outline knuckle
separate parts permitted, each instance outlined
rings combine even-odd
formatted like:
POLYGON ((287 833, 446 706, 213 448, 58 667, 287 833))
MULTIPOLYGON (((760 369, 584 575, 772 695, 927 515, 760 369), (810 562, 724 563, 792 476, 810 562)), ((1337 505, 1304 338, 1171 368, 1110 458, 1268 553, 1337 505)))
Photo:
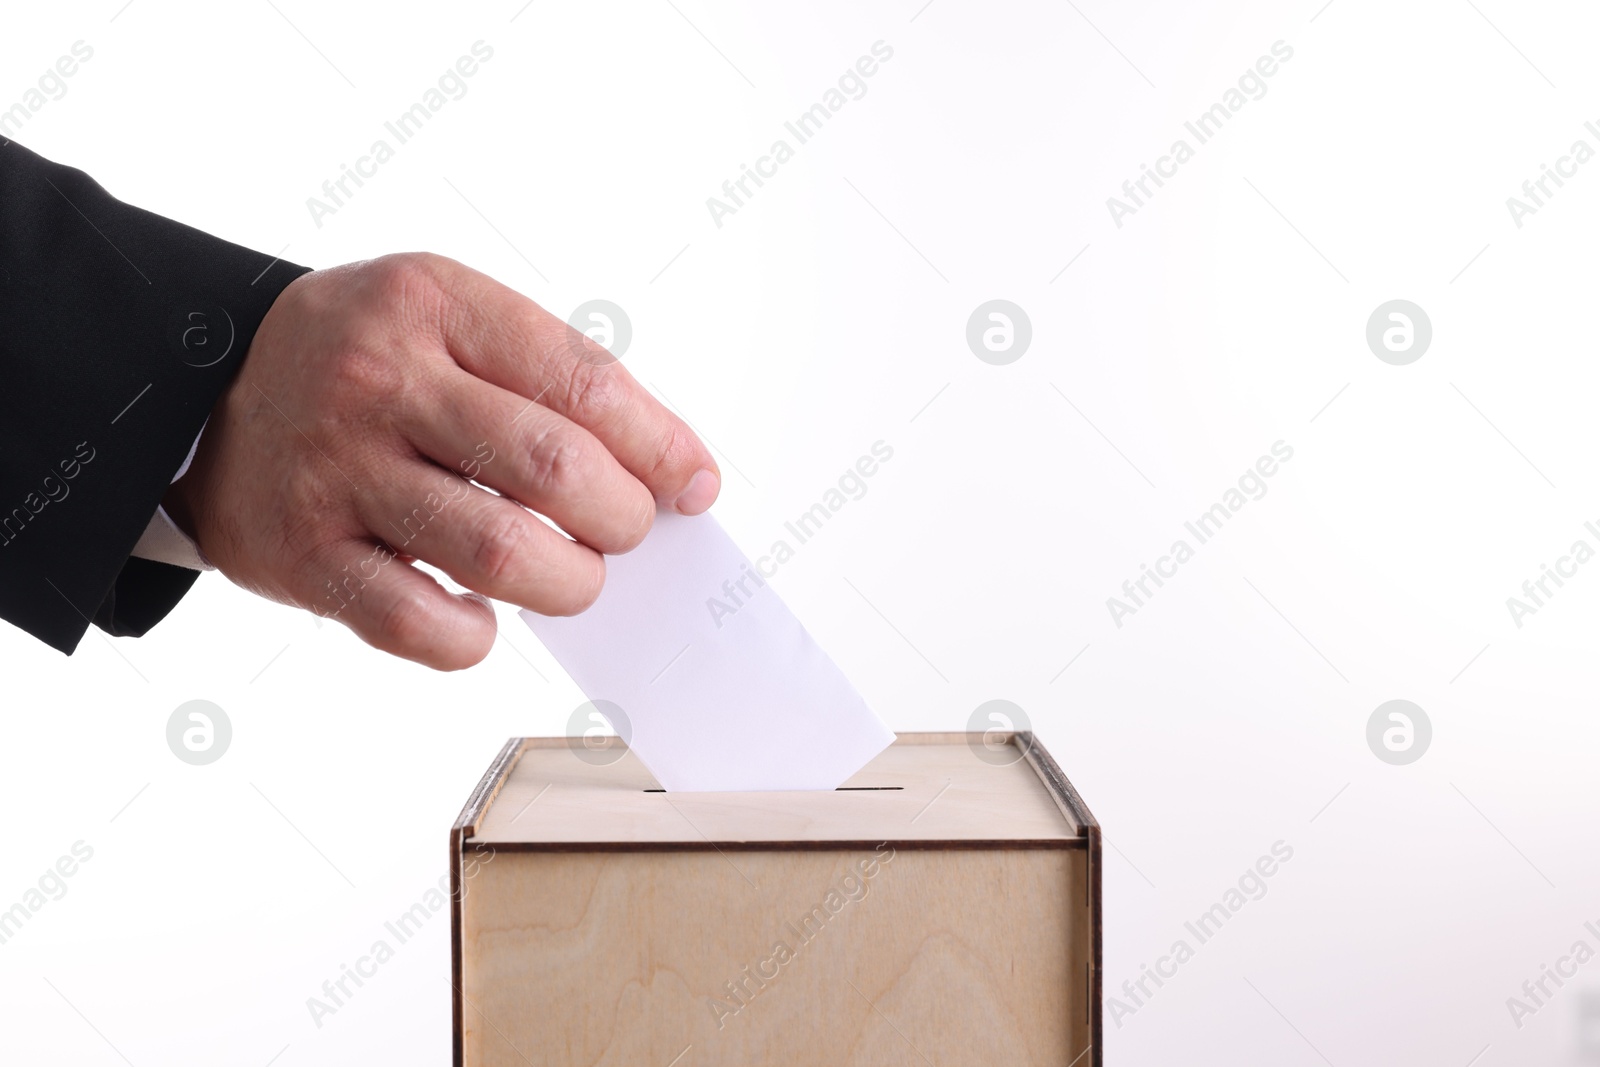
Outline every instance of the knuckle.
POLYGON ((382 610, 376 624, 376 635, 380 648, 387 650, 414 650, 425 646, 431 628, 428 623, 429 613, 425 595, 418 591, 406 591, 392 599, 382 610))
POLYGON ((384 304, 403 299, 418 287, 427 284, 429 273, 420 256, 412 253, 401 253, 382 257, 372 262, 369 269, 374 293, 384 304))
POLYGON ((617 410, 623 397, 623 382, 615 366, 598 367, 577 360, 570 369, 564 406, 574 420, 588 426, 604 420, 617 410))
POLYGON ((670 480, 675 473, 686 477, 693 472, 688 469, 697 449, 697 441, 685 427, 674 419, 669 423, 665 432, 657 436, 653 443, 653 453, 647 477, 652 485, 660 485, 670 480))
POLYGON ((530 444, 527 453, 529 485, 536 493, 547 497, 564 495, 580 488, 585 460, 585 450, 579 440, 570 432, 559 427, 549 427, 540 432, 530 444))
POLYGON ((404 383, 404 368, 392 355, 369 345, 357 341, 340 347, 333 358, 333 383, 338 395, 352 395, 369 401, 373 398, 394 395, 402 390, 404 383))
POLYGON ((530 557, 532 542, 527 524, 531 519, 515 512, 497 515, 486 522, 478 534, 472 557, 472 570, 481 582, 495 588, 510 584, 515 575, 526 569, 526 562, 530 557))
POLYGON ((382 257, 367 264, 368 290, 375 313, 398 323, 414 324, 437 324, 444 312, 449 260, 426 253, 400 253, 382 257))
POLYGON ((411 288, 430 286, 437 281, 442 265, 442 258, 426 252, 407 252, 386 255, 373 260, 370 265, 374 277, 380 288, 392 288, 397 291, 404 292, 411 288))

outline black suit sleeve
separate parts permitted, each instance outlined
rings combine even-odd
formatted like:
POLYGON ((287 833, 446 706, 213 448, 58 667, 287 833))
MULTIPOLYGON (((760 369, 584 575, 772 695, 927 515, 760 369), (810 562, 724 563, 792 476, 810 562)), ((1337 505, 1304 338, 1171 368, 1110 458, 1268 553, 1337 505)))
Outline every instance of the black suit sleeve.
POLYGON ((0 616, 63 652, 72 652, 92 621, 114 635, 140 635, 166 615, 194 582, 197 572, 129 556, 217 400, 240 366, 256 330, 282 289, 309 269, 273 259, 116 200, 85 173, 44 160, 14 142, 0 143, 0 616))

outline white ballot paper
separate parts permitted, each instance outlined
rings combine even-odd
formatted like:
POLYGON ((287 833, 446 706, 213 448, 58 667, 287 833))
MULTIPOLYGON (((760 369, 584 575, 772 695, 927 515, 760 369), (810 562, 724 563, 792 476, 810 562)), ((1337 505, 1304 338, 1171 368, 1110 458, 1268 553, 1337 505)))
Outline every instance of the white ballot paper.
POLYGON ((837 787, 894 740, 894 736, 713 518, 660 512, 647 538, 632 552, 606 558, 607 579, 596 604, 575 617, 546 617, 524 610, 523 619, 592 702, 610 702, 621 714, 601 704, 616 731, 668 791, 731 791, 829 789, 837 787))

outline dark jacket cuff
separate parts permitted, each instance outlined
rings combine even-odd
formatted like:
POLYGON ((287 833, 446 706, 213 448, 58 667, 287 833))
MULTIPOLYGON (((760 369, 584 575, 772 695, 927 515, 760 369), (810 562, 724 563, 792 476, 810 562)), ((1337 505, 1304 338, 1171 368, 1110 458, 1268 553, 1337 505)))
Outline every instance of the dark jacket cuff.
POLYGON ((307 270, 120 202, 81 171, 54 164, 11 142, 0 146, 0 415, 0 615, 61 651, 72 652, 92 619, 113 634, 141 634, 171 610, 195 578, 192 572, 129 556, 217 400, 237 371, 261 322, 284 287, 307 270))

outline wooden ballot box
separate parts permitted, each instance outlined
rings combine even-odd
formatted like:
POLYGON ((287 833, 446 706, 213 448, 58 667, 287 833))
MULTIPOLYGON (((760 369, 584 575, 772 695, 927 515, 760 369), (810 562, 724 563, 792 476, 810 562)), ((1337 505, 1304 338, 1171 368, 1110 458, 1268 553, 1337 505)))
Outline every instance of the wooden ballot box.
POLYGON ((621 742, 593 748, 579 737, 510 740, 472 794, 451 833, 454 1056, 457 1067, 705 1067, 709 1065, 1101 1065, 1101 840, 1099 826, 1060 769, 1032 734, 905 733, 838 791, 667 794, 621 742))

